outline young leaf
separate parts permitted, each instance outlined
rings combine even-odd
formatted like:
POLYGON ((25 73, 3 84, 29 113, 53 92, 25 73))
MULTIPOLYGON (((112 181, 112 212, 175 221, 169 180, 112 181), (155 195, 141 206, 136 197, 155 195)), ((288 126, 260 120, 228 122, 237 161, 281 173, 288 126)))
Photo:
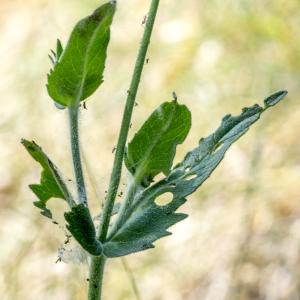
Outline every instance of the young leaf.
POLYGON ((63 51, 60 41, 57 42, 57 53, 58 60, 53 69, 48 76, 48 82, 47 87, 49 95, 56 102, 64 106, 71 106, 77 104, 91 95, 99 86, 103 81, 103 73, 105 65, 106 55, 108 45, 110 37, 110 28, 116 8, 116 3, 109 2, 96 9, 93 14, 79 21, 72 32, 66 47, 63 51))
POLYGON ((67 228, 80 245, 88 252, 93 255, 98 256, 96 255, 101 255, 102 251, 102 244, 97 240, 95 228, 88 208, 83 204, 78 204, 80 205, 73 206, 70 212, 65 212, 65 218, 68 224, 66 226, 67 228))
POLYGON ((265 108, 261 107, 257 104, 249 108, 244 108, 239 116, 234 116, 228 115, 224 117, 220 126, 214 133, 207 137, 200 140, 199 146, 187 154, 183 161, 173 168, 166 178, 151 186, 136 193, 131 205, 124 218, 124 222, 114 227, 109 234, 107 241, 104 245, 104 254, 108 257, 117 257, 154 247, 153 242, 160 238, 170 234, 167 230, 168 228, 186 217, 186 215, 175 213, 176 209, 185 202, 185 198, 196 190, 212 173, 224 157, 226 152, 234 142, 247 132, 251 125, 257 121, 265 110, 274 105, 284 98, 287 92, 283 91, 275 94, 266 99, 271 99, 272 101, 265 101, 265 108), (168 204, 164 206, 160 206, 155 203, 155 199, 166 193, 173 193, 173 200, 168 204))
POLYGON ((42 166, 43 170, 41 175, 40 184, 34 184, 28 185, 33 192, 39 199, 38 201, 34 202, 34 205, 42 210, 41 214, 49 218, 52 218, 52 214, 50 210, 46 207, 47 201, 51 198, 60 198, 67 201, 71 208, 75 203, 70 193, 57 168, 42 150, 34 141, 30 141, 24 139, 23 138, 21 142, 31 156, 35 160, 42 166))
POLYGON ((56 59, 57 61, 55 62, 58 62, 63 52, 63 47, 61 42, 58 38, 57 40, 56 51, 56 59))
POLYGON ((184 141, 191 127, 191 115, 186 106, 178 104, 176 101, 164 103, 156 109, 136 134, 133 139, 128 145, 127 152, 125 158, 125 163, 129 171, 135 176, 137 181, 142 182, 146 187, 150 183, 155 176, 161 172, 167 175, 170 171, 175 154, 176 146, 184 141))

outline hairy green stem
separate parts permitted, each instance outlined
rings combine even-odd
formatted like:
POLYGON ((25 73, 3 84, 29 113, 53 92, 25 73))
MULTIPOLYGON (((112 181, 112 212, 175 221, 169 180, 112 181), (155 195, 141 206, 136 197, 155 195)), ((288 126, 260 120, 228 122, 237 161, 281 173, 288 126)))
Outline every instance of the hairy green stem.
POLYGON ((83 174, 81 160, 80 152, 79 135, 78 120, 79 110, 78 106, 73 106, 69 108, 70 135, 72 155, 73 164, 75 176, 78 195, 78 196, 80 203, 82 203, 87 204, 87 200, 86 191, 83 174))
POLYGON ((159 3, 159 0, 152 0, 144 32, 136 62, 126 102, 120 131, 116 151, 107 197, 104 205, 102 222, 100 228, 100 232, 99 237, 100 241, 105 241, 109 227, 110 219, 118 189, 120 181, 123 160, 126 143, 130 126, 132 114, 139 85, 143 68, 145 63, 146 56, 149 45, 154 23, 156 16, 159 3))
MULTIPOLYGON (((114 205, 120 182, 121 176, 124 153, 131 121, 132 114, 139 85, 141 78, 141 76, 145 62, 155 19, 160 0, 152 0, 144 32, 134 70, 130 86, 127 97, 120 130, 113 166, 107 197, 104 206, 102 215, 103 217, 99 229, 98 236, 100 241, 104 242, 106 239, 109 227, 111 215, 113 210, 114 205)), ((103 256, 100 257, 94 257, 91 262, 90 277, 90 282, 99 282, 95 286, 89 285, 89 296, 88 300, 101 300, 101 291, 104 268, 103 256)))
POLYGON ((128 184, 128 188, 126 192, 125 197, 119 210, 117 219, 110 230, 107 238, 108 240, 119 230, 126 220, 127 214, 130 207, 131 206, 134 199, 134 195, 136 194, 138 187, 138 183, 135 178, 132 178, 131 182, 128 184))
POLYGON ((90 275, 89 282, 88 287, 89 285, 88 292, 88 300, 96 300, 101 299, 104 270, 106 259, 103 255, 99 257, 92 257, 90 267, 90 272, 89 270, 90 275))

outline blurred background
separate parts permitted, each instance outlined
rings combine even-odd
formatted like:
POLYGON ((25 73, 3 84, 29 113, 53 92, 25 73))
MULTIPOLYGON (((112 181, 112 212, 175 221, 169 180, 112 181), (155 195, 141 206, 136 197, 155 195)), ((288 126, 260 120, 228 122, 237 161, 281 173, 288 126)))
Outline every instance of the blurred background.
MULTIPOLYGON (((171 100, 172 91, 176 91, 179 101, 187 105, 193 113, 193 127, 185 143, 180 146, 176 160, 180 160, 186 152, 196 146, 200 137, 206 136, 216 129, 222 117, 228 113, 238 114, 243 107, 262 102, 265 97, 280 89, 288 90, 289 94, 286 100, 263 115, 262 119, 230 150, 222 164, 196 194, 180 210, 191 216, 172 228, 173 235, 158 241, 155 249, 127 257, 125 262, 119 259, 111 260, 107 266, 103 299, 178 300, 247 300, 254 299, 277 300, 300 300, 300 86, 300 2, 296 0, 240 0, 192 0, 178 1, 164 0, 161 4, 137 101, 139 105, 135 107, 131 137, 149 114, 163 101, 171 100), (132 287, 132 271, 140 296, 132 287)), ((103 1, 47 0, 0 0, 0 97, 1 101, 0 120, 0 298, 4 300, 86 300, 86 264, 76 263, 78 257, 64 258, 65 262, 57 262, 57 249, 65 243, 64 231, 40 215, 38 210, 31 203, 36 199, 26 186, 39 180, 40 168, 28 155, 19 143, 22 137, 38 142, 65 174, 72 179, 66 112, 56 109, 47 94, 45 86, 50 63, 47 55, 59 37, 64 44, 76 21, 89 14, 103 1)), ((82 147, 84 154, 90 201, 96 214, 107 187, 121 115, 143 27, 142 23, 150 1, 121 0, 112 30, 104 85, 87 101, 87 110, 83 110, 81 116, 82 147)), ((50 205, 55 211, 55 217, 61 224, 63 207, 59 201, 53 200, 50 205)))

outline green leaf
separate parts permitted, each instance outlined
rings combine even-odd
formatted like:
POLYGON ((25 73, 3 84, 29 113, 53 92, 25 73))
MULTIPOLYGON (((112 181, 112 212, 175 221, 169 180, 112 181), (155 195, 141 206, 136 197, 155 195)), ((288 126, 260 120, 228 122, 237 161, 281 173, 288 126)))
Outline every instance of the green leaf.
POLYGON ((58 62, 63 52, 63 47, 61 42, 58 38, 57 40, 56 51, 56 56, 57 62, 58 62))
POLYGON ((101 255, 102 251, 102 244, 97 240, 95 228, 88 208, 83 204, 78 204, 80 205, 73 206, 70 212, 65 212, 65 218, 68 224, 66 226, 70 232, 77 241, 86 251, 95 256, 101 255))
POLYGON ((155 110, 141 128, 135 135, 133 139, 128 145, 127 152, 125 158, 125 163, 129 171, 135 176, 137 181, 141 181, 146 187, 150 183, 155 176, 161 172, 167 175, 170 171, 175 154, 177 145, 183 143, 191 127, 191 115, 186 106, 178 104, 176 101, 164 103, 155 110))
POLYGON ((81 101, 92 95, 103 81, 103 73, 105 66, 107 48, 110 38, 110 28, 117 5, 113 2, 109 2, 96 9, 93 14, 79 21, 73 30, 65 49, 63 50, 60 42, 58 39, 56 54, 58 60, 53 69, 48 76, 48 83, 47 87, 49 95, 56 102, 64 106, 69 106, 76 105, 81 101))
POLYGON ((276 93, 275 93, 264 100, 265 106, 267 108, 271 106, 273 106, 277 104, 279 102, 286 96, 288 92, 286 91, 280 91, 276 93))
POLYGON ((60 57, 63 51, 63 48, 61 43, 59 39, 57 39, 56 52, 55 51, 51 49, 51 53, 48 56, 50 60, 54 67, 58 62, 60 57))
POLYGON ((104 254, 108 257, 117 257, 154 247, 153 242, 160 238, 170 234, 167 229, 187 216, 183 214, 175 213, 178 207, 185 203, 185 198, 199 188, 202 184, 212 173, 222 160, 226 152, 234 142, 247 132, 250 127, 258 120, 263 112, 270 107, 278 103, 286 95, 286 91, 272 95, 268 99, 273 101, 265 103, 265 107, 255 105, 249 108, 244 108, 239 116, 226 115, 223 119, 221 125, 214 133, 207 137, 200 140, 198 147, 187 154, 183 161, 173 168, 167 177, 160 181, 146 188, 141 187, 135 195, 131 205, 125 213, 124 221, 113 227, 104 246, 104 254), (155 203, 155 199, 166 193, 173 193, 173 200, 165 206, 160 206, 155 203))
POLYGON ((110 233, 103 249, 105 256, 110 257, 118 257, 152 248, 154 248, 153 243, 160 238, 167 236, 171 234, 167 229, 171 226, 184 219, 188 216, 182 213, 176 213, 177 208, 185 203, 187 199, 181 198, 175 198, 168 204, 164 206, 160 206, 155 203, 155 199, 166 192, 170 192, 171 190, 164 182, 160 182, 159 184, 144 190, 139 194, 137 194, 132 205, 127 213, 126 220, 121 226, 110 233))
POLYGON ((35 160, 42 166, 43 170, 41 175, 40 184, 34 184, 28 185, 33 192, 39 199, 38 201, 34 202, 34 205, 42 210, 41 214, 49 218, 52 218, 52 212, 45 206, 50 198, 59 198, 67 201, 71 208, 75 203, 70 192, 69 191, 57 168, 47 156, 43 151, 41 147, 37 145, 34 141, 30 141, 23 139, 21 142, 31 156, 35 160))

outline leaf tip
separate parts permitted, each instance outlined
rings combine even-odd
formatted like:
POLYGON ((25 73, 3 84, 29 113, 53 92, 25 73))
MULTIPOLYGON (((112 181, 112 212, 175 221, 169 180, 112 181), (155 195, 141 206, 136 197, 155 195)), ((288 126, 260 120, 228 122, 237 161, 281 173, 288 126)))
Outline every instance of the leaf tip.
POLYGON ((265 107, 266 108, 273 106, 274 106, 282 100, 283 100, 288 93, 288 91, 284 90, 280 91, 279 91, 266 98, 264 101, 265 107))

